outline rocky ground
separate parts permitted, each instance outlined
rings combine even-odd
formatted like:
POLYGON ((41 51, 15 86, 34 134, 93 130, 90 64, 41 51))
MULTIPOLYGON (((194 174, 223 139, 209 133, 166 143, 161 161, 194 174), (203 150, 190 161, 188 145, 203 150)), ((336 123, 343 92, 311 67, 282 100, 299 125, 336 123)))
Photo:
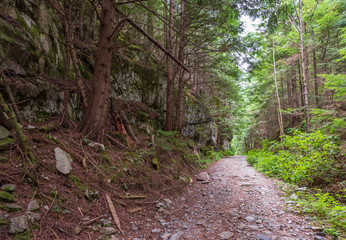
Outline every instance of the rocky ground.
MULTIPOLYGON (((172 195, 153 196, 149 193, 145 193, 148 197, 143 198, 139 195, 128 196, 127 200, 118 201, 112 198, 115 209, 119 217, 123 234, 118 231, 103 195, 108 193, 103 193, 88 205, 79 204, 78 210, 69 208, 67 199, 58 209, 54 205, 56 198, 52 199, 51 205, 42 205, 31 199, 24 199, 20 191, 23 186, 16 189, 16 185, 8 184, 1 186, 1 198, 8 203, 3 204, 2 209, 6 208, 8 214, 0 211, 0 217, 5 225, 0 227, 0 239, 12 239, 14 233, 26 231, 33 232, 32 236, 23 239, 45 240, 50 239, 84 239, 92 240, 96 239, 109 240, 187 240, 218 239, 297 240, 319 240, 328 239, 319 227, 314 227, 308 216, 299 216, 288 210, 287 201, 283 197, 276 180, 267 178, 248 165, 245 156, 235 156, 220 160, 204 172, 198 174, 192 184, 187 187, 182 191, 171 191, 172 195), (12 194, 21 196, 18 200, 12 194)), ((90 191, 87 191, 90 198, 90 191)))
POLYGON ((145 211, 141 215, 135 214, 130 222, 124 223, 132 229, 126 231, 125 235, 116 235, 113 239, 130 239, 134 240, 145 239, 167 239, 171 240, 180 239, 224 239, 295 240, 326 239, 317 227, 311 226, 309 218, 286 211, 287 207, 274 180, 266 177, 247 164, 245 156, 236 156, 221 160, 207 170, 209 176, 205 174, 200 174, 201 181, 196 182, 186 189, 182 195, 177 195, 169 199, 163 199, 156 203, 156 209, 145 211))

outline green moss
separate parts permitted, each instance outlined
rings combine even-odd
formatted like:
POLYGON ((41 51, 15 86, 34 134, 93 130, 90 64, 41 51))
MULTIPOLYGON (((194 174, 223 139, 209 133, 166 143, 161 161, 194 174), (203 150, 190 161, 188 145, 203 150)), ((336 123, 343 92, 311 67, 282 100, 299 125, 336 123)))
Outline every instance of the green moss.
POLYGON ((33 230, 38 231, 40 228, 40 224, 38 222, 34 222, 31 227, 32 227, 33 230))
POLYGON ((9 148, 13 143, 14 145, 14 140, 11 138, 5 138, 7 139, 0 140, 0 149, 4 149, 9 148))
POLYGON ((11 194, 5 191, 0 191, 0 199, 1 199, 6 202, 16 202, 16 201, 15 197, 11 194))
POLYGON ((5 156, 0 156, 0 163, 7 163, 8 162, 8 158, 5 156))
POLYGON ((7 219, 0 219, 0 227, 1 225, 5 225, 9 224, 9 221, 7 219))
MULTIPOLYGON (((4 210, 5 211, 9 211, 8 207, 0 203, 0 209, 4 210)), ((0 218, 0 220, 1 220, 1 219, 0 218)), ((1 225, 1 224, 0 223, 0 225, 1 225)))
POLYGON ((78 176, 74 175, 69 175, 69 177, 68 177, 70 181, 72 181, 77 188, 83 190, 87 190, 88 188, 88 186, 82 183, 82 181, 78 176))
POLYGON ((15 235, 13 239, 16 240, 29 240, 33 239, 33 235, 30 230, 26 230, 25 232, 21 233, 15 235))

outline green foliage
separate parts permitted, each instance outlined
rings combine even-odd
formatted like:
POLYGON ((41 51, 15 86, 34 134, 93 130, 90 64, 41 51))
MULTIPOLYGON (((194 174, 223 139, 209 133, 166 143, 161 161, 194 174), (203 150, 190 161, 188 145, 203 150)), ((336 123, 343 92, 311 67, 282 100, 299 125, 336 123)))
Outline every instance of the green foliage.
POLYGON ((344 74, 336 74, 338 75, 330 74, 319 74, 318 76, 322 77, 326 79, 325 84, 324 82, 325 87, 331 90, 335 91, 334 97, 335 96, 337 100, 345 100, 346 98, 346 75, 344 74))
POLYGON ((307 184, 312 185, 318 179, 322 179, 326 183, 330 182, 334 168, 334 164, 336 157, 340 151, 338 139, 337 137, 324 134, 319 131, 312 133, 304 133, 296 131, 293 136, 285 136, 282 144, 278 142, 263 142, 263 150, 252 150, 248 152, 248 160, 250 164, 254 166, 260 171, 272 177, 278 177, 289 183, 300 184, 307 184))
POLYGON ((302 192, 298 192, 297 206, 302 212, 312 214, 316 216, 321 222, 325 226, 324 231, 333 236, 336 237, 342 232, 346 233, 346 207, 339 202, 332 196, 328 193, 321 193, 321 192, 313 194, 306 193, 302 192))

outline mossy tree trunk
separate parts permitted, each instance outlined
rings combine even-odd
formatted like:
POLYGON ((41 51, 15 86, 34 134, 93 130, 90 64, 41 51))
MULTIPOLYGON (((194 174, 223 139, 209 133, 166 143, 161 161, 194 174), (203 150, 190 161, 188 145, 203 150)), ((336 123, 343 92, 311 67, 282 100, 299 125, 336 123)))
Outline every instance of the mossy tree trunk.
POLYGON ((9 118, 8 120, 15 131, 20 143, 20 146, 25 155, 34 163, 37 163, 37 161, 32 152, 29 144, 28 139, 22 130, 18 122, 17 121, 16 117, 12 110, 9 107, 5 101, 1 93, 0 96, 0 106, 1 108, 6 114, 9 118))

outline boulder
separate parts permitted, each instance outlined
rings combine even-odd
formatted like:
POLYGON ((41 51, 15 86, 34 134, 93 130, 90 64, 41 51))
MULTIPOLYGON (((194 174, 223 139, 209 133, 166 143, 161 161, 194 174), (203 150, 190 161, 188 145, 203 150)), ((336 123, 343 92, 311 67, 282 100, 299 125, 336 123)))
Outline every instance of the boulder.
POLYGON ((55 151, 56 165, 57 170, 62 174, 66 175, 70 173, 72 169, 72 159, 70 155, 71 154, 69 154, 58 147, 53 151, 55 151))

